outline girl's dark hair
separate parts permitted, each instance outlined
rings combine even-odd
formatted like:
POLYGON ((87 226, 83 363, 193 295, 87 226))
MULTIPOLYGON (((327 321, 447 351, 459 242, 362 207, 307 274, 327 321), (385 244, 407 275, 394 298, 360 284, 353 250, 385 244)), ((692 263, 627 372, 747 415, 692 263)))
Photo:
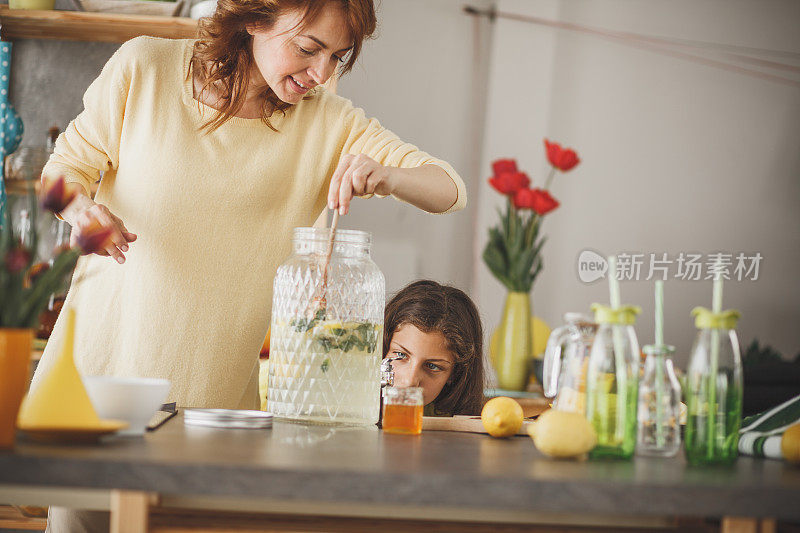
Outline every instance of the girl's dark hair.
POLYGON ((445 339, 448 347, 455 357, 455 363, 451 377, 433 403, 434 413, 444 415, 467 414, 480 414, 483 402, 484 375, 483 362, 483 332, 478 310, 469 297, 461 290, 429 280, 421 280, 410 284, 398 292, 386 305, 384 322, 383 357, 387 355, 392 335, 401 326, 410 324, 427 333, 435 331, 441 333, 445 339))

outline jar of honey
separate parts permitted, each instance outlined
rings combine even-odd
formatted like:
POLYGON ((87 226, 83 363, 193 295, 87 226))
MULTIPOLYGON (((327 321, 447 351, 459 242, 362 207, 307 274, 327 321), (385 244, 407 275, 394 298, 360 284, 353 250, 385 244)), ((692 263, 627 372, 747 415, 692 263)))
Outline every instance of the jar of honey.
POLYGON ((397 434, 418 435, 422 433, 423 405, 423 389, 419 387, 407 387, 403 388, 393 387, 385 387, 384 392, 383 405, 382 428, 384 432, 397 434))

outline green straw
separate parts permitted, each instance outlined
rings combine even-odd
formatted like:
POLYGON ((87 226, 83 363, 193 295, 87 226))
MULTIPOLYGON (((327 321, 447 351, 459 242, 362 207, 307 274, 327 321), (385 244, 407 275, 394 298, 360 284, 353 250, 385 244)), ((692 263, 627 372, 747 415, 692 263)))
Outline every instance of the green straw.
POLYGON ((655 334, 656 352, 654 353, 656 366, 656 439, 658 448, 662 448, 664 444, 663 396, 663 372, 664 358, 662 348, 664 343, 663 332, 663 290, 664 284, 663 280, 656 280, 655 285, 655 334))
MULTIPOLYGON (((708 459, 713 459, 714 455, 714 444, 716 440, 715 435, 717 411, 716 388, 717 382, 718 360, 720 345, 719 330, 716 328, 711 328, 711 363, 709 391, 708 422, 707 420, 708 430, 707 455, 708 459)), ((712 309, 713 313, 720 313, 722 308, 723 281, 720 272, 720 261, 718 260, 716 264, 716 268, 715 277, 713 282, 712 303, 712 309)))
MULTIPOLYGON (((626 424, 624 418, 627 414, 626 404, 627 402, 627 378, 625 366, 624 349, 624 344, 618 324, 611 324, 614 349, 615 366, 617 393, 617 398, 615 432, 615 437, 620 441, 624 441, 626 424)), ((619 284, 617 279, 616 256, 613 255, 608 257, 609 271, 609 280, 610 302, 612 309, 617 310, 621 307, 621 302, 619 284)))

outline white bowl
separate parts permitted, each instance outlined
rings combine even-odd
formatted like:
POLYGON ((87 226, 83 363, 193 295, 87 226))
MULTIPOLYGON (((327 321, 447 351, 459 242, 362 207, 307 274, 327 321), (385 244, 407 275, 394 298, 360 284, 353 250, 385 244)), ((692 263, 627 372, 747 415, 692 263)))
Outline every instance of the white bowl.
POLYGON ((130 427, 119 432, 120 435, 142 435, 151 417, 156 413, 167 397, 171 385, 170 380, 151 378, 100 376, 82 376, 82 380, 92 403, 100 419, 113 419, 127 421, 130 427))

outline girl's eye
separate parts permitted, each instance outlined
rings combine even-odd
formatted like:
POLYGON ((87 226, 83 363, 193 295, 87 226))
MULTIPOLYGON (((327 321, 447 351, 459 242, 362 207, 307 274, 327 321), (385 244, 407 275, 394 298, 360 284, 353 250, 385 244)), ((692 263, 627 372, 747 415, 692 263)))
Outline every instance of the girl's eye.
POLYGON ((433 363, 428 362, 426 365, 428 368, 429 369, 435 371, 439 371, 443 370, 441 367, 433 363))
POLYGON ((398 358, 400 360, 406 359, 407 357, 408 356, 404 353, 399 351, 395 351, 391 353, 393 356, 398 358))
POLYGON ((314 55, 315 52, 311 51, 301 47, 298 47, 299 51, 304 55, 305 55, 309 56, 314 55))
POLYGON ((341 63, 345 62, 345 60, 343 56, 333 55, 333 58, 337 60, 337 61, 341 63))

